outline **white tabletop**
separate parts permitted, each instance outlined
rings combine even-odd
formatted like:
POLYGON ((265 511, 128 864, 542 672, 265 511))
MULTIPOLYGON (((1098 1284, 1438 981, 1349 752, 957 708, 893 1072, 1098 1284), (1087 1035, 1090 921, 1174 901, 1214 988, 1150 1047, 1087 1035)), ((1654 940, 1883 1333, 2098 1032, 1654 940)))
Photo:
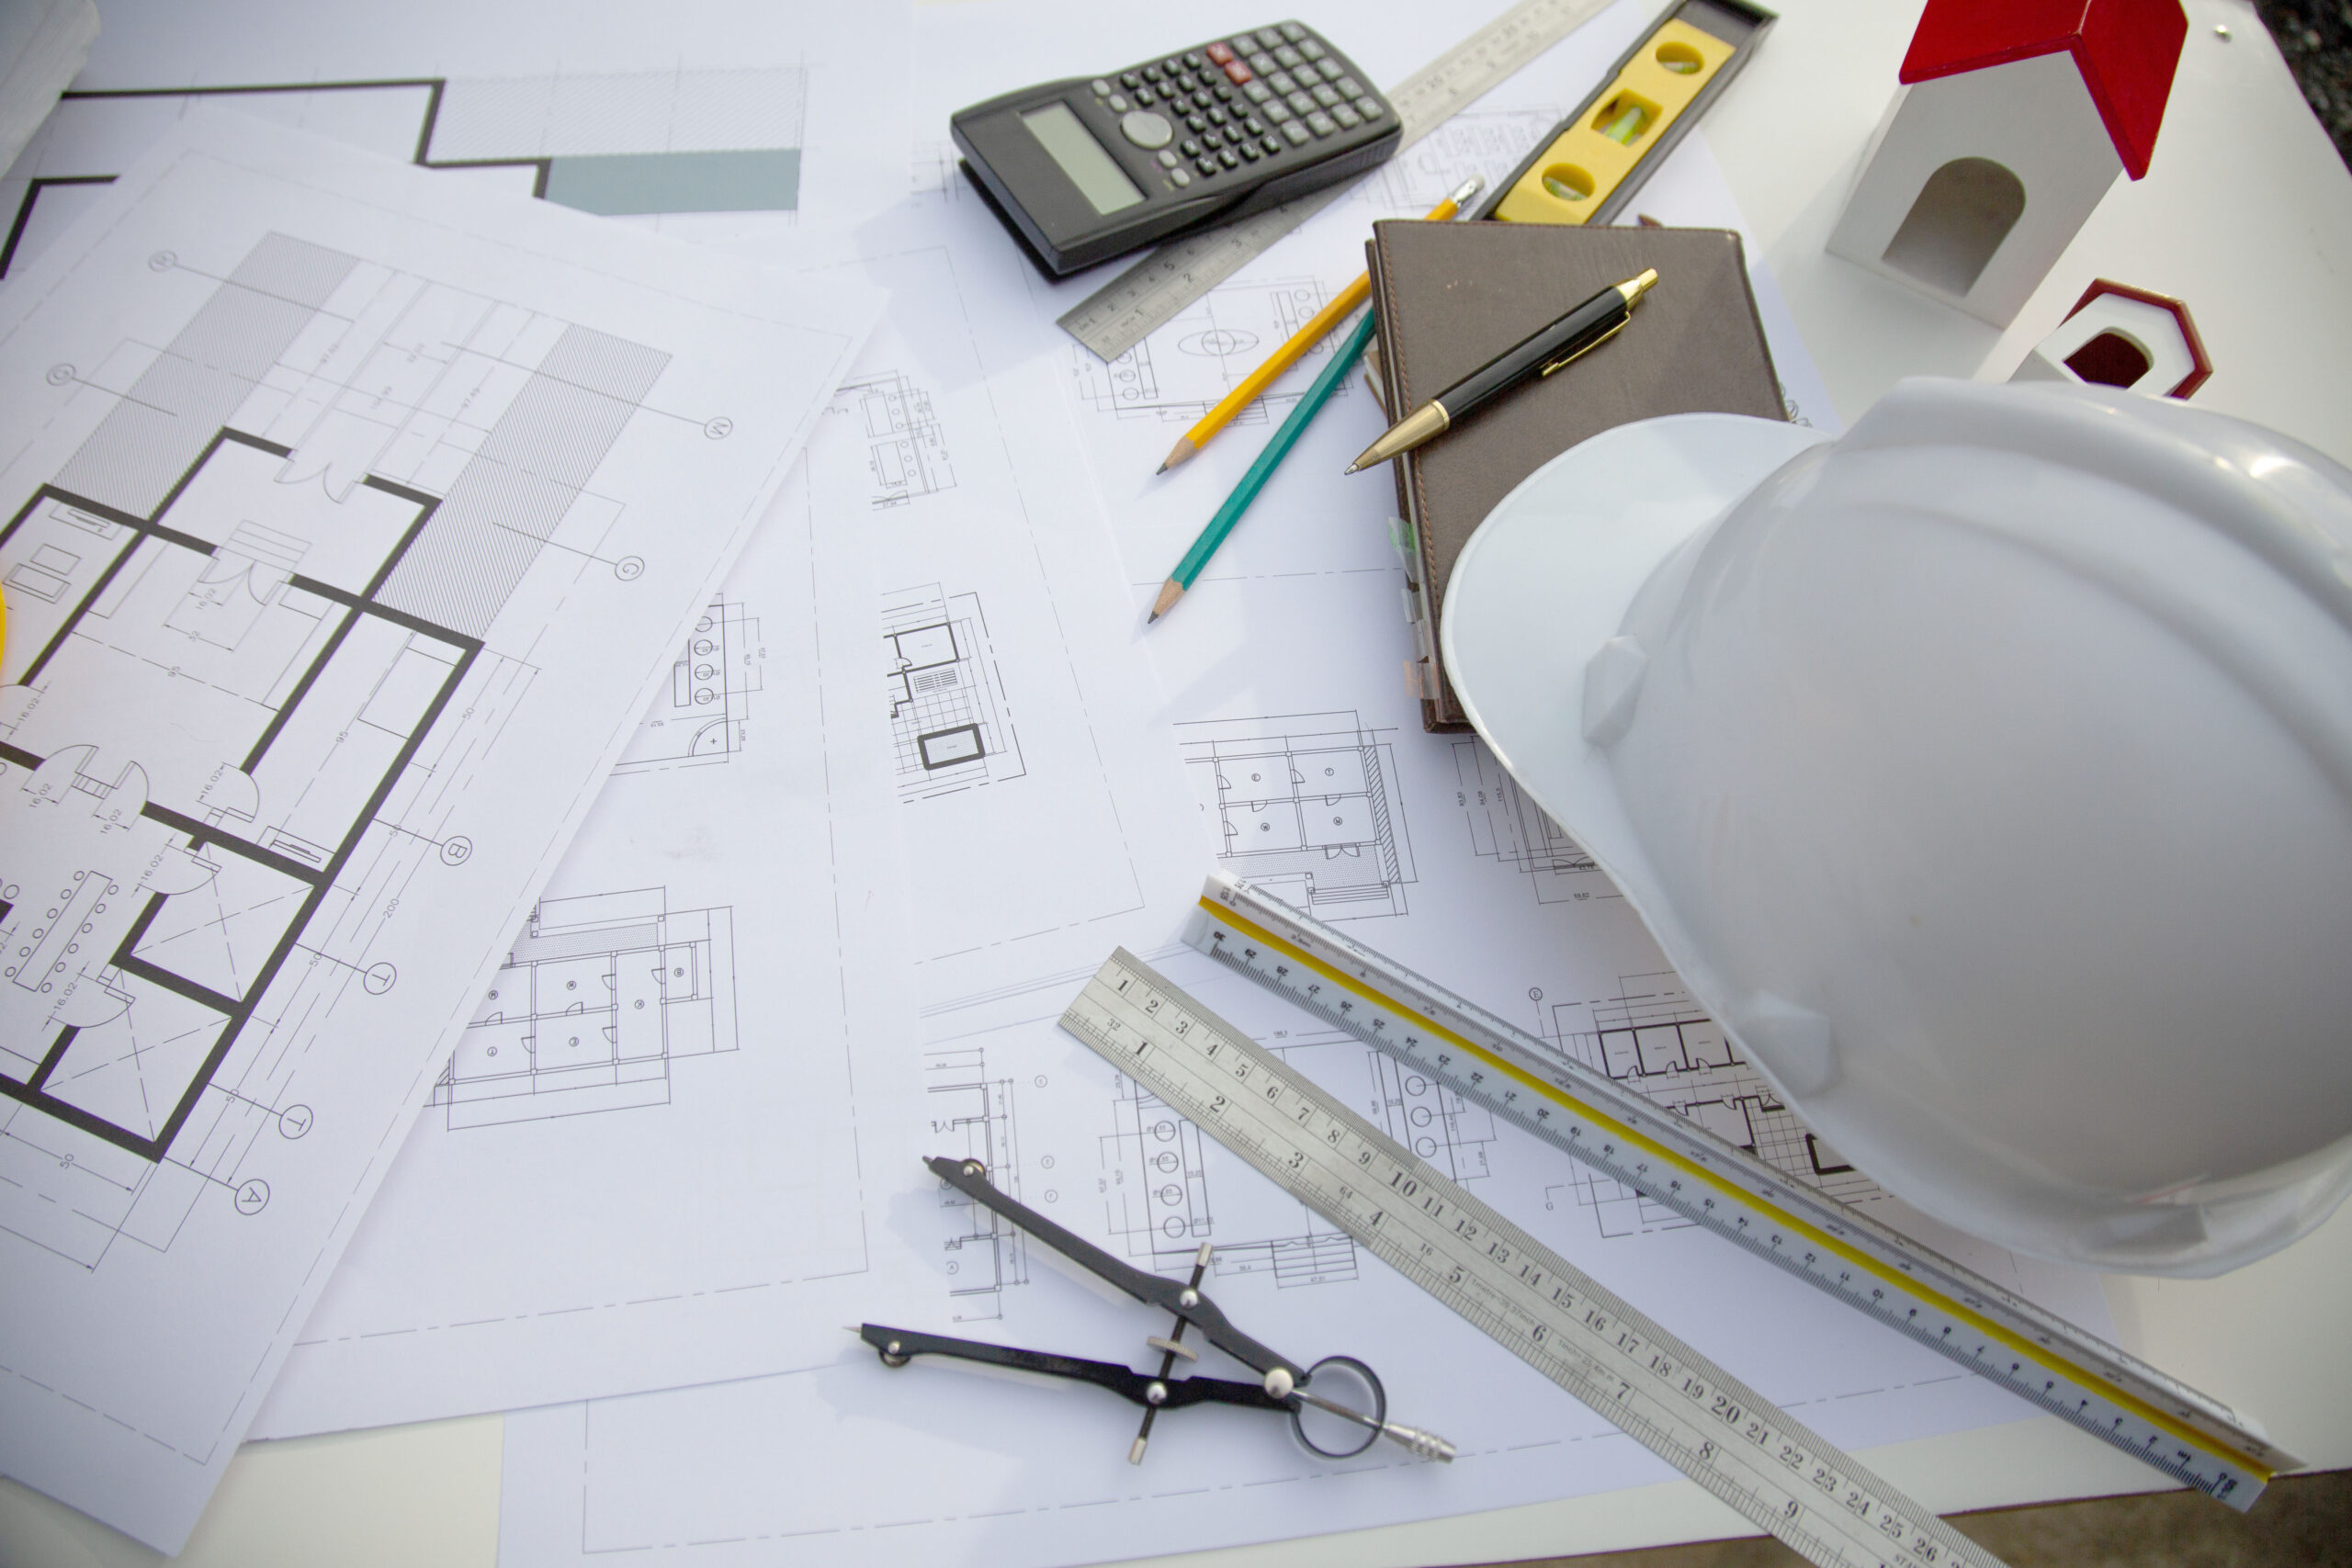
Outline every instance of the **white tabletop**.
MULTIPOLYGON (((1781 0, 1782 20, 1707 121, 1706 135, 1791 304, 1840 413, 1849 422, 1902 375, 1936 374, 2001 380, 2098 276, 2181 298, 2191 307, 2216 369, 2196 403, 2267 424, 2352 462, 2352 183, 2245 0, 2186 0, 2192 25, 2150 175, 2113 190, 2012 327, 2000 332, 1824 254, 1822 246, 1890 95, 1921 0, 1781 0)), ((180 1560, 209 1565, 491 1564, 495 1559, 502 1421, 492 1416, 246 1447, 180 1560)), ((2352 1292, 2352 1210, 2284 1252, 2216 1281, 2109 1278, 2106 1290, 2124 1347, 2263 1421, 2273 1438, 2316 1468, 2352 1467, 2352 1340, 2341 1333, 2342 1300, 2352 1292)), ((1382 1566, 1521 1559, 1753 1532, 1692 1483, 1679 1483, 1459 1518, 1196 1556, 1187 1563, 1382 1566)), ((1867 1451, 1867 1463, 1941 1511, 2159 1488, 2163 1478, 2050 1418, 1867 1451)), ((153 1562, 155 1554, 47 1499, 0 1480, 0 1563, 117 1564, 153 1562)))

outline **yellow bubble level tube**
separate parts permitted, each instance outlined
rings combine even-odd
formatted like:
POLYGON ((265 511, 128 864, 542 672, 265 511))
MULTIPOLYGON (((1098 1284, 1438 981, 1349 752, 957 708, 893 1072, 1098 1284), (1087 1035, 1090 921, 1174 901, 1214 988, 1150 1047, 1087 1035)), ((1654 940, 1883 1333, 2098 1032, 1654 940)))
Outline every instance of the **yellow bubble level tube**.
POLYGON ((1668 18, 1637 47, 1608 86, 1556 136, 1502 197, 1491 215, 1502 220, 1558 224, 1585 223, 1652 152, 1661 146, 1666 132, 1736 55, 1736 46, 1676 18, 1668 18))

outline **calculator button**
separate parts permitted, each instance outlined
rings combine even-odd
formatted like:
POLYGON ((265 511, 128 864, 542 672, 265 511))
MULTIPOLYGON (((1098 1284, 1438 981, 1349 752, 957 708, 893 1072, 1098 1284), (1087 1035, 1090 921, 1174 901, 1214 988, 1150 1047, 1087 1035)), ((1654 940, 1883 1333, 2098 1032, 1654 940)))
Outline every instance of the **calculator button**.
POLYGON ((1261 48, 1270 51, 1279 47, 1285 41, 1281 33, 1272 28, 1258 30, 1255 36, 1261 48))
POLYGON ((1203 55, 1198 51, 1188 51, 1182 58, 1182 62, 1186 67, 1198 68, 1203 64, 1203 55))
POLYGON ((1363 123, 1361 118, 1351 107, 1343 103, 1332 107, 1331 114, 1335 121, 1343 129, 1353 129, 1363 123))
POLYGON ((1351 76, 1341 76, 1334 80, 1327 74, 1326 80, 1331 80, 1342 96, 1351 99, 1365 96, 1365 90, 1360 83, 1351 76))
POLYGON ((1207 123, 1204 116, 1195 113, 1184 117, 1187 128, 1197 133, 1205 130, 1207 123))
POLYGON ((1125 114, 1131 107, 1130 102, 1123 96, 1114 93, 1108 100, 1108 106, 1114 113, 1125 114))
POLYGON ((1168 74, 1176 75, 1182 75, 1187 68, 1184 62, 1176 57, 1171 56, 1159 62, 1162 70, 1168 74))
POLYGON ((1170 174, 1170 178, 1179 189, 1190 185, 1192 176, 1185 169, 1178 168, 1170 174))
POLYGON ((1313 89, 1313 96, 1316 102, 1327 109, 1339 104, 1341 100, 1336 90, 1328 85, 1319 85, 1313 89))
POLYGON ((1378 101, 1367 96, 1358 98, 1352 106, 1355 112, 1363 119, 1368 121, 1379 119, 1384 111, 1378 101))
POLYGON ((1219 166, 1214 155, 1204 155, 1193 165, 1203 176, 1212 176, 1219 172, 1219 166))
POLYGON ((1304 125, 1294 118, 1281 126, 1282 135, 1294 145, 1304 145, 1311 140, 1309 133, 1304 125))
POLYGON ((1208 44, 1204 51, 1207 60, 1220 66, 1227 64, 1235 58, 1235 52, 1228 44, 1221 41, 1208 44))
POLYGON ((1318 61, 1325 58, 1327 51, 1317 40, 1309 38, 1297 40, 1299 51, 1309 61, 1318 61))
POLYGON ((1227 169, 1237 167, 1240 160, 1238 155, 1233 149, 1228 147, 1220 151, 1217 154, 1218 162, 1227 169))
POLYGON ((1304 91, 1295 91, 1287 96, 1286 102, 1293 110, 1301 115, 1311 115, 1317 111, 1316 101, 1304 91))
POLYGON ((1307 39, 1306 28, 1295 22, 1286 22, 1279 25, 1279 31, 1283 38, 1294 43, 1299 43, 1307 39))
POLYGON ((1156 155, 1158 161, 1163 167, 1171 168, 1177 167, 1181 161, 1177 152, 1170 149, 1162 149, 1156 155))
POLYGON ((1184 158, 1196 158, 1201 152, 1201 142, 1196 139, 1187 139, 1181 143, 1179 151, 1184 158))
POLYGON ((1204 90, 1196 90, 1191 96, 1193 103, 1200 108, 1205 109, 1211 106, 1213 100, 1209 93, 1204 90))
POLYGON ((1274 51, 1273 59, 1283 67, 1296 67, 1304 62, 1304 58, 1295 48, 1285 46, 1274 51))
POLYGON ((1259 144, 1267 154, 1275 154, 1283 151, 1283 144, 1279 137, 1269 134, 1262 137, 1259 144))
POLYGON ((1229 102, 1236 96, 1236 88, 1233 84, 1221 82, 1215 85, 1212 89, 1213 95, 1219 99, 1229 102))
POLYGON ((1300 85, 1310 87, 1324 80, 1322 73, 1312 65, 1303 64, 1291 73, 1300 85))
POLYGON ((1270 74, 1268 80, 1275 91, 1286 96, 1299 91, 1299 85, 1293 76, 1288 73, 1278 71, 1270 74))
POLYGON ((1254 104, 1265 104, 1273 95, 1272 90, 1264 81, 1254 81, 1244 86, 1243 96, 1254 104))
POLYGON ((1259 136, 1264 134, 1266 128, 1265 124, 1253 116, 1243 119, 1242 128, 1250 136, 1259 136))
MULTIPOLYGON (((1097 96, 1107 96, 1113 89, 1109 80, 1099 78, 1091 83, 1091 89, 1097 96)), ((1136 73, 1127 73, 1127 76, 1132 77, 1136 73)), ((1127 83, 1132 86, 1134 83, 1127 83)))
POLYGON ((1334 133, 1338 128, 1332 118, 1317 110, 1306 116, 1306 123, 1317 137, 1327 137, 1334 133))
POLYGON ((1277 124, 1293 118, 1293 113, 1283 102, 1276 100, 1262 105, 1261 111, 1267 120, 1277 124))
POLYGON ((1254 71, 1261 74, 1269 74, 1282 67, 1283 62, 1279 62, 1274 55, 1261 51, 1250 56, 1249 62, 1254 71))
POLYGON ((1139 88, 1135 91, 1134 101, 1137 107, 1148 107, 1155 102, 1155 95, 1148 88, 1139 88))
MULTIPOLYGON (((1165 79, 1168 73, 1162 65, 1155 62, 1143 68, 1140 73, 1143 78, 1156 82, 1165 79)), ((1134 72, 1123 73, 1122 82, 1138 74, 1134 72)))
POLYGON ((1217 130, 1210 130, 1202 135, 1199 140, 1204 146, 1212 150, 1221 148, 1225 143, 1225 137, 1217 130))
POLYGON ((1137 110, 1125 115, 1120 124, 1121 133, 1132 143, 1148 151, 1166 147, 1173 138, 1173 129, 1169 120, 1158 113, 1143 110, 1137 110))
POLYGON ((1255 163, 1263 155, 1255 141, 1240 143, 1238 149, 1243 160, 1255 163))

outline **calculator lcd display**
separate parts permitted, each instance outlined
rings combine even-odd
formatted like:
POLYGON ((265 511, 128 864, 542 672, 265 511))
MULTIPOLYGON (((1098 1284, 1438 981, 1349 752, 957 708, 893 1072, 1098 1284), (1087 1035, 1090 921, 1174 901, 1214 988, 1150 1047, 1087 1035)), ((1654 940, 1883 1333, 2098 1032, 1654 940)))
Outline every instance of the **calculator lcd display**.
POLYGON ((1066 104, 1057 102, 1020 115, 1024 126, 1100 214, 1107 215, 1143 201, 1143 193, 1108 154, 1066 104))

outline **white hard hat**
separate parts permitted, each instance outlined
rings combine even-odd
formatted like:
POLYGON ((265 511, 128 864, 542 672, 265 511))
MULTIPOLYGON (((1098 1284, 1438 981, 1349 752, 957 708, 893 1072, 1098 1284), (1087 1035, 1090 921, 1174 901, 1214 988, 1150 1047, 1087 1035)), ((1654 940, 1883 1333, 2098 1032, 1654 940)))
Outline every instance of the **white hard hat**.
POLYGON ((2106 1269, 2212 1275, 2271 1252, 2320 1223, 2352 1186, 2352 472, 2284 436, 2172 401, 2096 389, 1902 382, 1843 438, 1735 415, 1684 415, 1620 427, 1563 454, 1507 497, 1464 550, 1443 604, 1443 661, 1476 726, 1526 791, 1618 882, 1690 987, 1819 1135, 1900 1198, 1964 1230, 2030 1254, 2106 1269))

